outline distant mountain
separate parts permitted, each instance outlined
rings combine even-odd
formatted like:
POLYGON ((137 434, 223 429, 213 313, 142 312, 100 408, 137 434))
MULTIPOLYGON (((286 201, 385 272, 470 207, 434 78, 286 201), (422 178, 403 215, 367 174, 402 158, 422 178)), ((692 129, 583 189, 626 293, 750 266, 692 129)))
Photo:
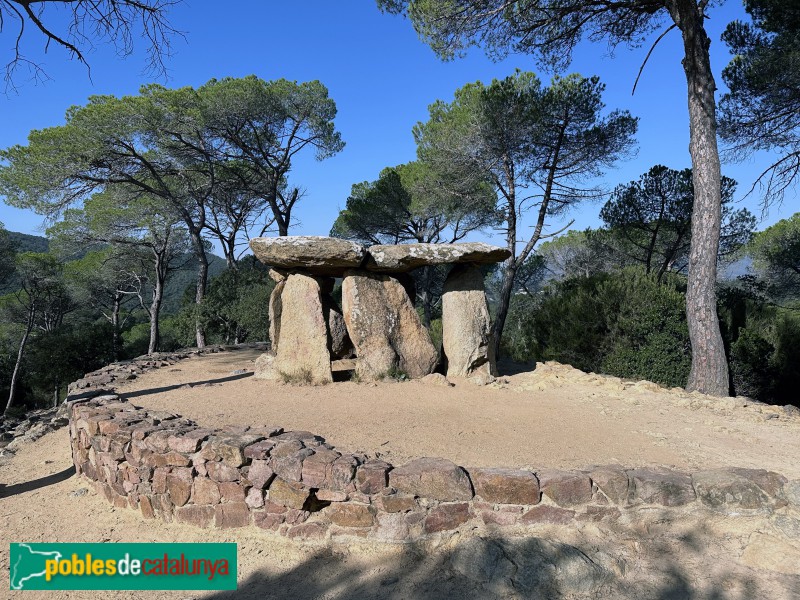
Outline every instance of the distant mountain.
MULTIPOLYGON (((45 237, 26 234, 18 232, 8 231, 7 233, 15 252, 47 252, 49 248, 49 241, 45 237)), ((5 281, 0 284, 0 295, 4 295, 16 291, 20 288, 20 281, 15 272, 11 273, 5 281)))
MULTIPOLYGON (((171 274, 165 287, 162 312, 165 316, 177 313, 181 308, 187 288, 192 288, 191 297, 194 297, 197 264, 193 257, 187 256, 184 268, 171 274)), ((14 247, 17 252, 47 252, 49 248, 49 240, 45 237, 26 234, 18 232, 8 231, 8 235, 14 247)), ((209 280, 226 270, 226 262, 223 258, 209 253, 209 280)), ((19 279, 13 273, 4 284, 0 285, 0 295, 11 293, 19 289, 19 279)))
POLYGON ((49 240, 45 237, 26 234, 18 232, 9 231, 8 235, 11 242, 17 252, 47 252, 49 248, 49 240))
MULTIPOLYGON (((164 291, 162 314, 167 315, 177 314, 183 304, 185 295, 189 294, 192 300, 194 299, 197 273, 197 261, 192 257, 187 257, 185 267, 170 274, 167 281, 164 291)), ((208 277, 209 281, 227 269, 227 265, 225 259, 209 253, 209 272, 208 277)))

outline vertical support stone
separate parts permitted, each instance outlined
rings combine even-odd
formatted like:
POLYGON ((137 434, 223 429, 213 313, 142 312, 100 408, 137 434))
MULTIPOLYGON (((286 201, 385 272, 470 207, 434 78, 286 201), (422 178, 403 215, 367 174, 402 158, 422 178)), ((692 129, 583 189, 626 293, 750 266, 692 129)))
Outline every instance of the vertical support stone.
POLYGON ((490 317, 485 293, 483 273, 479 267, 467 264, 454 266, 444 284, 442 303, 443 350, 447 361, 447 376, 468 376, 480 371, 493 375, 497 374, 495 358, 492 351, 490 317))
POLYGON ((312 276, 300 274, 290 274, 287 279, 280 295, 281 312, 280 317, 280 336, 284 338, 284 343, 279 342, 274 367, 278 373, 303 381, 316 384, 332 382, 327 326, 323 314, 319 280, 312 276))
POLYGON ((342 301, 344 318, 349 335, 355 347, 357 356, 356 371, 361 378, 372 379, 383 377, 393 369, 401 370, 412 378, 422 377, 433 372, 439 356, 427 331, 421 323, 406 290, 398 280, 390 276, 358 270, 347 270, 342 286, 342 301))
POLYGON ((330 295, 322 295, 322 303, 323 315, 328 328, 328 346, 332 359, 341 359, 353 357, 354 352, 354 348, 347 331, 345 322, 342 311, 330 295))
POLYGON ((277 282, 270 296, 269 305, 269 334, 271 345, 271 351, 277 354, 280 334, 280 323, 282 311, 282 303, 281 296, 286 284, 286 278, 277 282))

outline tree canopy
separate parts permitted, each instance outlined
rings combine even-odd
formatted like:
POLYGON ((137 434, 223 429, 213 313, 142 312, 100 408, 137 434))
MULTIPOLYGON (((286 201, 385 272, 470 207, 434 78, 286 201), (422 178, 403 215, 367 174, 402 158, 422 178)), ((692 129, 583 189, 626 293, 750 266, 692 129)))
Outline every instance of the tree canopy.
POLYGON ((416 161, 382 170, 377 180, 353 184, 345 209, 341 211, 331 230, 331 235, 355 240, 367 244, 395 244, 405 242, 434 243, 459 241, 471 232, 494 224, 496 220, 494 193, 488 182, 477 180, 471 190, 454 188, 465 188, 465 182, 446 182, 446 174, 437 173, 430 165, 416 161))
POLYGON ((754 267, 763 274, 771 294, 781 299, 790 298, 796 298, 800 293, 800 212, 791 217, 780 221, 755 235, 748 249, 754 261, 754 267))
MULTIPOLYGON (((688 265, 688 255, 691 242, 691 227, 694 202, 692 169, 674 170, 657 164, 635 181, 618 186, 600 212, 600 217, 606 227, 597 240, 604 242, 628 261, 642 265, 646 273, 654 273, 659 281, 667 270, 684 272, 688 265)), ((719 256, 729 255, 748 242, 756 223, 755 217, 746 209, 734 210, 731 206, 736 185, 736 181, 724 176, 721 181, 722 222, 719 256)))
POLYGON ((25 56, 22 49, 23 43, 31 30, 42 37, 45 51, 49 49, 51 44, 66 50, 71 58, 88 65, 86 54, 98 42, 110 42, 121 56, 133 53, 135 38, 143 38, 148 48, 148 67, 151 72, 162 75, 166 71, 164 60, 171 52, 171 39, 180 34, 169 22, 167 13, 180 0, 0 0, 0 33, 8 33, 12 42, 12 55, 5 68, 5 82, 13 88, 16 71, 25 67, 35 79, 47 77, 41 65, 25 56), (66 5, 67 15, 66 21, 57 14, 59 6, 66 5))
POLYGON ((546 218, 566 213, 577 202, 600 196, 601 190, 590 183, 591 179, 632 151, 638 121, 626 111, 606 111, 601 98, 604 87, 597 77, 586 78, 576 74, 553 78, 550 86, 544 87, 534 73, 518 72, 511 76, 485 85, 479 81, 456 90, 453 102, 438 101, 429 107, 430 119, 414 127, 419 158, 453 180, 492 183, 501 220, 498 226, 504 234, 511 257, 504 265, 500 303, 494 326, 495 345, 499 343, 517 271, 539 241, 545 236, 546 218), (520 219, 528 210, 534 213, 535 223, 530 236, 522 233, 520 219))
POLYGON ((723 79, 729 89, 720 102, 720 133, 725 140, 731 143, 733 156, 742 160, 758 150, 775 150, 780 156, 759 178, 758 183, 763 184, 765 202, 780 200, 787 188, 797 181, 800 171, 800 55, 800 7, 797 3, 778 0, 745 0, 745 8, 753 22, 749 23, 735 21, 729 25, 723 35, 723 39, 735 55, 723 72, 723 79))
MULTIPOLYGON (((344 144, 332 121, 337 110, 324 85, 315 81, 300 84, 284 80, 264 81, 252 76, 239 79, 212 80, 197 90, 189 87, 172 90, 156 84, 144 86, 136 97, 94 96, 86 106, 73 107, 67 112, 65 125, 30 132, 28 144, 15 146, 0 152, 7 165, 0 167, 0 190, 10 205, 34 209, 53 218, 70 206, 79 205, 93 194, 120 187, 128 195, 144 194, 160 200, 183 222, 190 236, 198 265, 195 303, 202 303, 209 273, 204 237, 209 231, 223 241, 227 253, 232 254, 238 242, 235 236, 253 226, 261 232, 270 224, 254 225, 269 205, 279 235, 287 235, 294 205, 302 196, 298 188, 287 189, 287 176, 296 155, 308 147, 321 160, 341 150, 344 144)), ((202 325, 198 319, 196 337, 198 346, 206 345, 202 325)))
POLYGON ((545 65, 554 70, 561 70, 570 63, 575 46, 585 37, 592 41, 605 41, 612 48, 620 44, 637 47, 661 26, 670 23, 654 42, 653 47, 672 29, 680 30, 683 43, 682 64, 686 78, 689 110, 690 149, 695 189, 694 221, 688 278, 687 317, 692 347, 692 367, 687 388, 723 397, 729 393, 729 386, 725 350, 716 309, 716 273, 721 217, 720 162, 717 144, 715 85, 709 52, 710 40, 705 29, 706 10, 715 3, 704 0, 453 0, 446 2, 427 0, 376 0, 382 10, 408 15, 420 37, 442 58, 449 59, 462 54, 470 45, 482 46, 490 56, 498 57, 513 51, 533 54, 545 65))

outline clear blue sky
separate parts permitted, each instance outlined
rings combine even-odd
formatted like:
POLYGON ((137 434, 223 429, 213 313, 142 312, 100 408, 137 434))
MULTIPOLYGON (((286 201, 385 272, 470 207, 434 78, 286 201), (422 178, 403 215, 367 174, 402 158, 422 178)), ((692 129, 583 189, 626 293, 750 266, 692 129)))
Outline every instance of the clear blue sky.
MULTIPOLYGON (((220 3, 206 0, 190 0, 172 10, 171 22, 186 33, 186 40, 175 39, 173 57, 168 60, 169 80, 157 80, 171 87, 200 85, 212 78, 255 74, 264 79, 321 80, 338 106, 336 124, 346 143, 343 153, 319 163, 309 155, 296 160, 290 177, 293 184, 307 188, 307 195, 295 211, 299 221, 292 234, 325 235, 346 201, 352 183, 376 178, 382 168, 415 159, 415 147, 410 129, 416 122, 427 118, 427 106, 438 99, 452 100, 454 90, 468 82, 506 77, 516 68, 538 71, 529 56, 514 56, 495 64, 476 48, 467 58, 443 63, 421 42, 406 19, 380 13, 373 0, 220 3)), ((608 109, 625 108, 640 118, 638 155, 606 174, 602 181, 609 188, 636 178, 656 163, 679 169, 689 166, 686 85, 680 59, 683 51, 678 31, 671 32, 656 48, 643 74, 635 96, 630 96, 634 78, 650 44, 634 51, 620 46, 612 58, 603 44, 582 44, 569 71, 598 76, 607 85, 605 100, 608 109)), ((25 143, 29 130, 62 124, 66 109, 96 94, 136 94, 139 85, 152 79, 143 74, 144 52, 120 60, 110 46, 99 45, 88 56, 92 69, 90 82, 85 66, 70 60, 60 48, 51 47, 48 54, 42 54, 43 40, 31 34, 24 49, 30 57, 41 61, 52 80, 36 86, 20 79, 18 93, 0 97, 0 147, 25 143)), ((707 25, 712 42, 712 63, 719 88, 724 88, 719 74, 730 58, 719 36, 729 20, 746 17, 739 0, 729 0, 724 6, 712 9, 707 25)), ((0 204, 0 219, 9 230, 40 234, 42 220, 40 216, 0 204)), ((739 200, 768 162, 762 158, 743 164, 724 164, 723 173, 739 181, 739 200)), ((599 203, 583 205, 571 214, 575 229, 598 225, 599 203)), ((797 197, 790 192, 782 207, 773 207, 761 223, 762 227, 795 213, 797 197)), ((4 63, 11 55, 12 27, 0 33, 0 58, 4 63)), ((761 217, 758 194, 740 202, 761 217)))

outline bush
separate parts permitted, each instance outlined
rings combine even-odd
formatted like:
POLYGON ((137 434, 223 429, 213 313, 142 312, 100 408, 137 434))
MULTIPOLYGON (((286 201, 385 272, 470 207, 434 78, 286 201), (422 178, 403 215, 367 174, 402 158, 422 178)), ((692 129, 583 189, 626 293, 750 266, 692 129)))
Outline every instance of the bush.
POLYGON ((731 345, 730 356, 730 373, 735 394, 763 401, 771 397, 775 374, 774 375, 771 360, 775 350, 772 344, 753 329, 744 328, 739 330, 739 338, 731 345))
POLYGON ((501 342, 501 353, 517 362, 529 362, 536 354, 536 341, 534 333, 534 327, 535 319, 538 308, 538 300, 526 294, 519 294, 512 296, 501 342))
POLYGON ((663 283, 637 269, 630 268, 613 275, 598 286, 598 296, 605 313, 605 322, 610 332, 604 342, 600 371, 629 379, 645 379, 669 386, 685 386, 691 366, 691 355, 684 294, 679 289, 683 281, 676 277, 668 278, 663 283))
POLYGON ((515 296, 512 301, 503 342, 504 352, 516 361, 539 360, 556 360, 583 370, 609 374, 632 379, 646 379, 670 386, 685 385, 690 367, 689 337, 685 314, 685 300, 680 277, 669 277, 662 283, 635 267, 612 273, 599 273, 589 277, 572 278, 551 284, 537 299, 527 296, 515 296))
POLYGON ((752 311, 747 320, 747 326, 739 330, 738 337, 730 346, 730 367, 733 390, 736 395, 741 395, 765 402, 798 405, 797 391, 800 386, 800 322, 797 317, 788 311, 777 307, 770 310, 752 311))

